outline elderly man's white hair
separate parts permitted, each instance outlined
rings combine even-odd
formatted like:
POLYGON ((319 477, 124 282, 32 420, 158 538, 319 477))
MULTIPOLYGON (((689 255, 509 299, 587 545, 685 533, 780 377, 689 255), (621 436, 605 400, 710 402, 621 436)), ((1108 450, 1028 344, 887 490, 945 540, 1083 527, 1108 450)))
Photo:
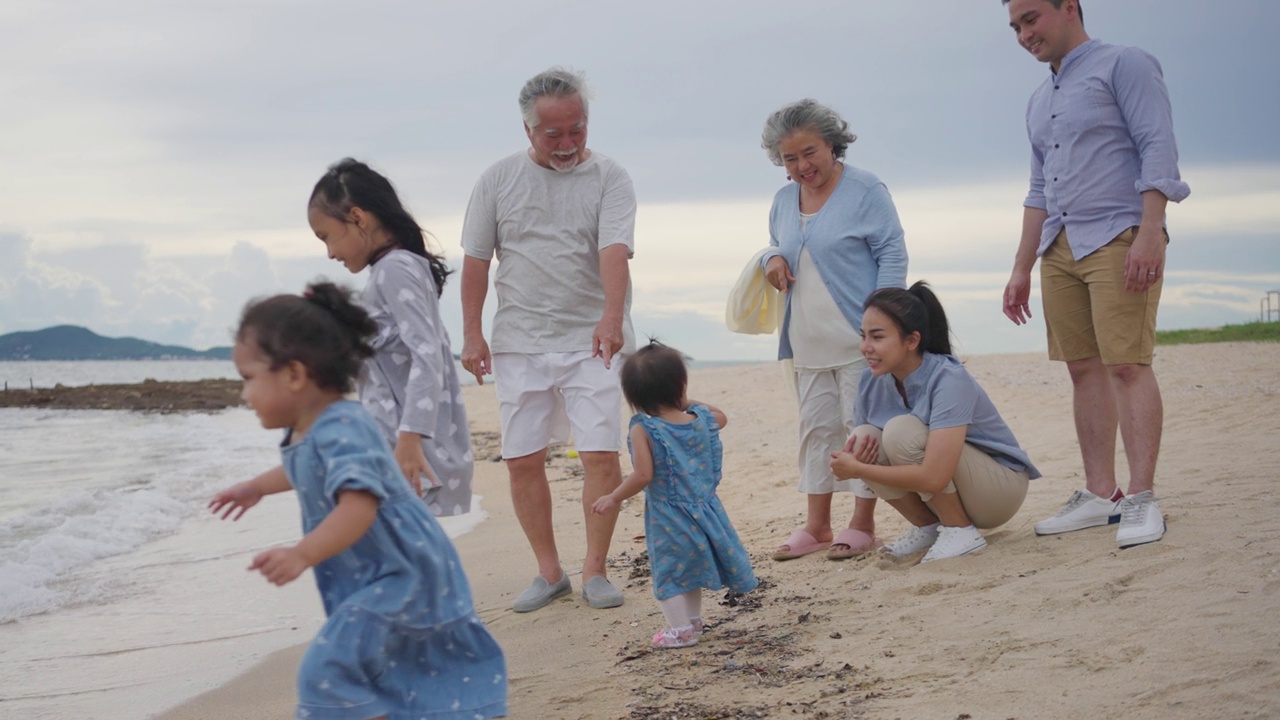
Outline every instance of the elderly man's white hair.
POLYGON ((532 129, 540 123, 535 107, 538 97, 549 96, 559 98, 577 96, 581 99, 584 118, 588 115, 588 103, 590 96, 590 90, 582 73, 559 67, 553 67, 535 76, 526 82, 519 95, 519 106, 525 124, 532 129))

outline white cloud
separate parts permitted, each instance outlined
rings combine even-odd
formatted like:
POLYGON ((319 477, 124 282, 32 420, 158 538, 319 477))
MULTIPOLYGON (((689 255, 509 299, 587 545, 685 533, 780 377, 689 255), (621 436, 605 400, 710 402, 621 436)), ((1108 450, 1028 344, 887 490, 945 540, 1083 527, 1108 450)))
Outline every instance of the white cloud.
POLYGON ((306 280, 316 277, 319 264, 313 259, 270 257, 265 250, 247 243, 236 244, 225 254, 184 257, 157 257, 141 244, 109 246, 53 253, 32 251, 30 242, 17 234, 5 234, 0 239, 0 325, 0 333, 37 329, 60 324, 78 324, 110 337, 128 336, 198 348, 229 344, 230 333, 245 301, 257 295, 300 291, 306 280))
MULTIPOLYGON (((0 158, 0 218, 15 232, 0 236, 0 331, 73 321, 100 331, 196 345, 222 344, 243 302, 256 294, 296 290, 319 273, 360 285, 325 256, 303 221, 305 196, 328 163, 351 154, 384 170, 456 267, 463 209, 479 171, 524 142, 514 101, 520 82, 544 66, 563 63, 586 71, 598 94, 592 106, 592 146, 628 167, 642 201, 635 263, 635 313, 696 357, 768 356, 767 342, 721 331, 724 298, 748 257, 767 242, 768 199, 784 179, 758 147, 761 122, 771 109, 809 95, 841 109, 860 136, 848 159, 884 177, 898 204, 911 254, 911 277, 932 280, 970 345, 994 350, 1028 341, 1036 333, 1005 326, 997 306, 1019 231, 1027 152, 1022 114, 1027 95, 1046 72, 1015 46, 998 3, 981 12, 953 3, 923 13, 909 2, 813 3, 801 57, 773 5, 712 0, 695 5, 664 0, 637 5, 547 0, 544 4, 375 2, 359 9, 331 0, 208 4, 122 0, 108 5, 50 0, 0 4, 0 158), (567 11, 575 32, 562 32, 567 11)), ((1280 219, 1280 147, 1269 125, 1280 95, 1238 92, 1237 87, 1269 87, 1268 34, 1280 5, 1252 1, 1247 12, 1227 13, 1197 0, 1169 0, 1155 17, 1140 3, 1110 5, 1090 17, 1091 32, 1151 50, 1164 63, 1192 197, 1169 211, 1174 237, 1161 324, 1233 322, 1280 273, 1273 238, 1280 219)), ((455 277, 442 306, 456 340, 459 326, 455 277)))

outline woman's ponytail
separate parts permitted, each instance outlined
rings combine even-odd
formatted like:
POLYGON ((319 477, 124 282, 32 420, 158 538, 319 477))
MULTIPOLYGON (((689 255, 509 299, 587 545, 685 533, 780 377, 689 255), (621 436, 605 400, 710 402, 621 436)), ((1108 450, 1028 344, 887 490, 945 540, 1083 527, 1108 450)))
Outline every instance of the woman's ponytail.
POLYGON ((927 283, 922 280, 913 284, 910 289, 892 288, 882 288, 870 294, 864 304, 864 311, 874 308, 886 315, 899 329, 904 336, 913 333, 920 333, 920 351, 936 354, 952 354, 948 319, 940 302, 927 283))

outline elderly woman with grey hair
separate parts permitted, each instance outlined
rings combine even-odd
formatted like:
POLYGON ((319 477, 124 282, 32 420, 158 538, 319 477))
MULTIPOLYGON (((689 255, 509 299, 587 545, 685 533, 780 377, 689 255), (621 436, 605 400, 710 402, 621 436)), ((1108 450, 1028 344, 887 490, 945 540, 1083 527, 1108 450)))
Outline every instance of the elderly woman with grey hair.
POLYGON ((806 524, 792 533, 773 555, 774 560, 789 560, 827 548, 827 559, 842 560, 875 549, 880 543, 874 532, 875 494, 859 479, 837 480, 830 466, 832 453, 842 450, 853 428, 854 407, 860 376, 867 365, 859 350, 864 298, 879 287, 905 287, 908 258, 902 228, 887 188, 875 175, 842 162, 846 151, 856 138, 838 112, 807 98, 778 109, 765 122, 761 143, 773 163, 786 168, 790 182, 776 193, 770 215, 770 250, 760 259, 768 281, 787 297, 780 333, 779 359, 792 361, 799 404, 799 491, 808 495, 806 524), (833 536, 832 497, 836 490, 855 494, 855 509, 847 528, 833 536))

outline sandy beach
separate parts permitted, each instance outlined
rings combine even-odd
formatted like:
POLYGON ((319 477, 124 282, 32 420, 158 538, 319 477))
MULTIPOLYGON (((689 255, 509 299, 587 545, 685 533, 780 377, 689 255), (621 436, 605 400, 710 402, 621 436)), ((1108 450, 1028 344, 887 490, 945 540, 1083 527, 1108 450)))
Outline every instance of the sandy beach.
MULTIPOLYGON (((763 587, 742 597, 707 592, 703 603, 709 629, 695 648, 652 652, 647 640, 663 623, 645 573, 641 496, 630 501, 620 517, 611 554, 611 577, 626 588, 626 604, 617 610, 591 611, 576 593, 534 613, 517 615, 509 607, 536 570, 514 515, 496 449, 497 405, 491 385, 464 389, 477 444, 475 487, 491 517, 458 542, 481 614, 507 652, 511 717, 574 720, 656 718, 1125 718, 1280 718, 1280 542, 1273 490, 1280 464, 1280 343, 1159 347, 1155 366, 1165 397, 1165 429, 1157 485, 1169 531, 1160 543, 1119 551, 1111 528, 1036 538, 1031 525, 1053 512, 1083 481, 1070 411, 1070 387, 1065 369, 1038 354, 974 356, 966 361, 1043 473, 1012 522, 986 533, 990 546, 979 554, 923 566, 867 556, 838 564, 818 554, 781 564, 767 556, 802 519, 803 497, 795 491, 796 408, 776 364, 696 371, 689 393, 728 412, 721 498, 752 556, 763 587)), ((291 719, 299 647, 278 653, 232 682, 159 716, 162 720, 291 719)), ((559 543, 566 570, 575 571, 583 550, 578 462, 560 455, 550 465, 559 543)), ((878 535, 891 539, 907 525, 883 503, 877 511, 878 535)), ((837 497, 836 517, 852 512, 852 497, 837 497)), ((260 593, 279 592, 263 582, 260 593)))

